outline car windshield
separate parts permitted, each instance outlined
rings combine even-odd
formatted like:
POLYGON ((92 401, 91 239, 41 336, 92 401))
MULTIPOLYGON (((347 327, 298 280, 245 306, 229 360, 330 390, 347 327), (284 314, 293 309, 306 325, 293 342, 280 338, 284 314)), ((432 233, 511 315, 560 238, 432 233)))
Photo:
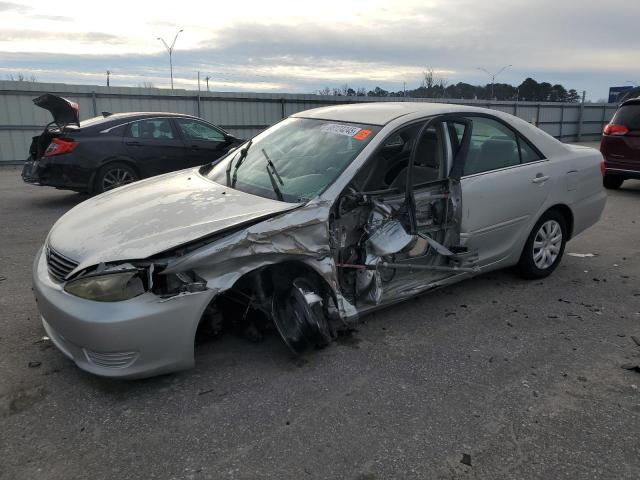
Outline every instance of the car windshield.
POLYGON ((303 202, 320 194, 330 185, 355 158, 379 131, 381 127, 369 125, 302 118, 289 118, 273 126, 221 160, 207 175, 212 181, 243 191, 265 197, 296 203, 303 202))

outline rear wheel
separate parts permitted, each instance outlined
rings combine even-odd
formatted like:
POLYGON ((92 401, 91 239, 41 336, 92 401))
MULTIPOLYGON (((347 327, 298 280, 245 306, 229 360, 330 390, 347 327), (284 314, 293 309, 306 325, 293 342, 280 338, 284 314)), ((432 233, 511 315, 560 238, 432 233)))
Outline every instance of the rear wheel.
POLYGON ((94 187, 95 193, 101 193, 136 181, 139 179, 137 173, 129 166, 123 163, 115 162, 106 165, 101 168, 96 176, 94 187))
POLYGON ((616 189, 620 188, 623 183, 624 179, 621 177, 616 175, 606 174, 603 178, 603 184, 605 188, 610 189, 616 189))
POLYGON ((517 271, 522 277, 530 279, 543 278, 551 274, 557 267, 563 255, 567 238, 567 232, 566 221, 563 215, 557 210, 551 210, 543 215, 536 224, 528 238, 517 266, 517 271))

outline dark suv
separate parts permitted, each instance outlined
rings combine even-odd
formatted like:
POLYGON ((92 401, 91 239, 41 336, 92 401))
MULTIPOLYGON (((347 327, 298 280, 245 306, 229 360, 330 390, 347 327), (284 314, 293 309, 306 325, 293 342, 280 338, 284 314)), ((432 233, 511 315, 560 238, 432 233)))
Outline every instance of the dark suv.
POLYGON ((640 97, 623 102, 608 125, 604 129, 600 148, 605 161, 605 173, 603 181, 606 188, 616 189, 620 187, 625 179, 640 179, 640 97))
POLYGON ((213 162, 243 142, 220 128, 193 116, 171 113, 124 113, 112 114, 105 112, 100 116, 80 122, 77 103, 52 94, 46 94, 34 99, 34 104, 52 112, 53 121, 45 127, 44 132, 33 139, 22 174, 23 180, 28 183, 90 193, 99 193, 147 177, 213 162))

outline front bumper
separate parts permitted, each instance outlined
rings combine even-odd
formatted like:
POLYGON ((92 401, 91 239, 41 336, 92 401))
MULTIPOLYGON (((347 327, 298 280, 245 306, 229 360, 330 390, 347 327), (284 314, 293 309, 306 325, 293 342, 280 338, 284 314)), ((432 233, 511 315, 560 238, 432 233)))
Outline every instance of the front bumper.
POLYGON ((47 270, 45 256, 42 248, 36 256, 33 272, 34 292, 45 329, 55 345, 82 369, 99 376, 126 378, 142 378, 189 368, 194 365, 194 343, 195 333, 202 314, 214 295, 212 290, 163 299, 149 292, 129 300, 121 302, 97 302, 79 298, 65 292, 62 284, 53 281, 47 270))

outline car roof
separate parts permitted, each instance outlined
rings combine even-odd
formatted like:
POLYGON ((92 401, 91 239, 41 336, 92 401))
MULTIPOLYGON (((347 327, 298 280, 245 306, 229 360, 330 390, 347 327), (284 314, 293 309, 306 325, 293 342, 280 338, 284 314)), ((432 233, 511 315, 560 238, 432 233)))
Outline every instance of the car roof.
POLYGON ((201 120, 203 120, 191 115, 168 112, 124 112, 120 113, 114 113, 106 115, 102 115, 86 119, 80 122, 80 128, 84 129, 98 127, 102 128, 103 125, 116 123, 123 120, 136 119, 134 120, 152 117, 164 117, 191 118, 201 120))
POLYGON ((330 120, 344 122, 360 123, 383 126, 402 116, 419 113, 428 116, 450 113, 469 113, 473 112, 489 114, 499 116, 501 112, 484 108, 442 103, 414 102, 375 102, 371 103, 363 103, 340 105, 317 108, 294 114, 294 117, 330 120))
POLYGON ((623 102, 620 106, 635 105, 640 105, 640 97, 638 97, 636 98, 630 99, 623 102))

